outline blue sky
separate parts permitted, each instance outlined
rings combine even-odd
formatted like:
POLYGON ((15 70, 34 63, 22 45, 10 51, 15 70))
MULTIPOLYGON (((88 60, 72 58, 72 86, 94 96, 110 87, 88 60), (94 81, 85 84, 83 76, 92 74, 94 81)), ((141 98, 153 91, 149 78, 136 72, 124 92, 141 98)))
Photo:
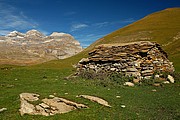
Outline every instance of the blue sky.
POLYGON ((0 0, 0 35, 4 35, 11 31, 16 30, 21 32, 25 32, 31 29, 36 29, 42 32, 47 35, 48 35, 55 31, 58 32, 63 32, 72 34, 81 44, 84 48, 89 45, 96 40, 114 31, 140 19, 149 14, 158 11, 168 8, 175 7, 180 7, 180 0, 0 0))

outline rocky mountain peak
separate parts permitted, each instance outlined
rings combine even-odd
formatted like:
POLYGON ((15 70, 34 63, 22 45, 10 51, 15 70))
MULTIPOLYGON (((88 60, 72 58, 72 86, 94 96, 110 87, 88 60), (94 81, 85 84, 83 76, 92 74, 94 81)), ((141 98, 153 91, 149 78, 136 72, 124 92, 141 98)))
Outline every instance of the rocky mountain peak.
POLYGON ((73 36, 69 34, 65 33, 53 32, 50 36, 46 36, 42 33, 40 31, 34 30, 30 30, 25 33, 25 34, 17 31, 13 31, 8 34, 9 35, 4 36, 0 36, 0 62, 6 64, 17 64, 21 65, 28 64, 35 64, 44 62, 56 59, 63 59, 74 55, 82 51, 83 50, 81 46, 80 45, 79 41, 75 40, 73 36))
POLYGON ((17 31, 13 31, 11 32, 5 36, 8 37, 13 37, 22 38, 26 35, 22 33, 17 31))
POLYGON ((73 39, 75 38, 71 35, 66 33, 58 32, 54 32, 49 36, 55 39, 58 39, 64 37, 68 37, 72 39, 73 39))
POLYGON ((33 30, 35 29, 27 31, 25 37, 28 38, 44 38, 46 36, 44 34, 37 30, 33 30))
POLYGON ((53 32, 50 36, 61 36, 68 35, 66 33, 62 33, 61 31, 61 33, 57 32, 53 32))

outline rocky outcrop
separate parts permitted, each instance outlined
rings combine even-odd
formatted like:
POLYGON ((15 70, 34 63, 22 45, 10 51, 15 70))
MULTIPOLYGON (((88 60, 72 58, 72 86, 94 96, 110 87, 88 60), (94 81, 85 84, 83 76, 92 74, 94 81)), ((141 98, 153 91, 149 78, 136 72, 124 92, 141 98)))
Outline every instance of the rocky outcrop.
POLYGON ((25 37, 28 38, 34 39, 43 38, 46 36, 40 32, 36 30, 30 30, 26 32, 25 37))
MULTIPOLYGON (((45 98, 41 100, 39 99, 40 95, 32 93, 21 93, 20 95, 20 99, 21 105, 19 110, 21 115, 23 116, 24 114, 35 115, 39 115, 48 116, 52 115, 59 114, 67 113, 74 110, 79 109, 85 108, 89 108, 89 107, 83 104, 81 104, 68 100, 64 98, 55 97, 54 95, 49 95, 50 98, 45 98), (33 103, 35 101, 39 104, 33 104, 33 103)), ((76 97, 82 97, 90 100, 94 102, 96 102, 104 106, 111 107, 108 103, 108 102, 98 97, 86 95, 80 95, 76 97)))
POLYGON ((82 108, 89 108, 86 105, 80 104, 67 100, 63 98, 53 97, 55 98, 49 99, 48 98, 42 99, 42 102, 36 105, 35 105, 30 102, 38 101, 40 95, 32 93, 21 93, 20 96, 21 106, 19 110, 21 115, 27 114, 32 115, 41 115, 48 116, 57 114, 61 114, 69 112, 73 110, 79 109, 82 108))
POLYGON ((82 51, 82 48, 77 40, 73 39, 75 38, 69 34, 63 33, 54 32, 49 36, 47 36, 40 32, 36 30, 30 30, 25 33, 21 33, 17 31, 10 32, 8 35, 4 36, 0 36, 0 63, 3 64, 18 64, 22 65, 31 64, 35 64, 45 62, 50 60, 59 59, 64 59, 68 57, 72 56, 82 51))
POLYGON ((80 97, 91 100, 91 101, 96 102, 104 106, 111 107, 108 103, 108 102, 101 98, 93 96, 87 95, 79 95, 76 97, 80 97))
POLYGON ((1 108, 0 111, 0 113, 7 110, 7 108, 1 108))
POLYGON ((17 38, 22 38, 26 35, 17 31, 13 31, 11 32, 7 35, 5 36, 7 37, 9 37, 14 38, 12 37, 17 38))
POLYGON ((120 44, 105 44, 97 46, 93 51, 89 52, 89 56, 88 58, 84 58, 80 60, 77 66, 77 74, 79 74, 83 73, 87 71, 93 71, 97 73, 102 73, 111 74, 115 72, 120 73, 126 76, 132 76, 136 79, 138 80, 151 78, 154 74, 158 73, 167 72, 174 72, 174 68, 171 62, 168 60, 166 52, 161 49, 160 45, 154 42, 145 41, 141 41, 139 42, 128 43, 120 44))

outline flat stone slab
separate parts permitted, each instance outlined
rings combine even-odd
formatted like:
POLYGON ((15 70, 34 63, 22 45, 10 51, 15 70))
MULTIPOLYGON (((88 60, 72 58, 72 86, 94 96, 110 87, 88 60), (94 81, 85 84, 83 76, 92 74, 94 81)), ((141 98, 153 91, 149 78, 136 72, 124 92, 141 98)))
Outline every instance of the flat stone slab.
POLYGON ((83 104, 79 104, 75 102, 62 98, 56 97, 50 99, 46 98, 41 100, 39 98, 40 95, 32 93, 21 93, 20 96, 21 105, 19 110, 21 115, 27 114, 32 115, 41 115, 48 116, 52 115, 65 113, 69 112, 73 110, 84 108, 88 108, 89 107, 83 104), (37 101, 40 100, 40 103, 36 105, 35 105, 31 102, 36 101, 37 101))
POLYGON ((0 113, 7 110, 7 108, 1 108, 0 111, 0 113))
POLYGON ((82 97, 86 99, 88 99, 94 102, 96 102, 104 106, 111 107, 108 103, 108 102, 104 100, 101 98, 93 96, 87 95, 79 95, 76 97, 82 97))

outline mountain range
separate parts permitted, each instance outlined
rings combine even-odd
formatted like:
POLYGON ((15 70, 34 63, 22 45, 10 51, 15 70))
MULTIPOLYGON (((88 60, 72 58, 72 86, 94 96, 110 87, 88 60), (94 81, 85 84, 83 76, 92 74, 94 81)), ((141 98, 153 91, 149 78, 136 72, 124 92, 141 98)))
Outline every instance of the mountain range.
POLYGON ((52 60, 59 59, 63 59, 74 55, 82 51, 82 48, 77 40, 73 39, 75 38, 69 34, 63 33, 53 32, 50 36, 46 36, 42 33, 36 30, 30 30, 25 33, 21 33, 17 31, 13 31, 8 34, 5 36, 0 36, 0 63, 3 64, 9 64, 24 65, 28 65, 41 63, 52 60))

